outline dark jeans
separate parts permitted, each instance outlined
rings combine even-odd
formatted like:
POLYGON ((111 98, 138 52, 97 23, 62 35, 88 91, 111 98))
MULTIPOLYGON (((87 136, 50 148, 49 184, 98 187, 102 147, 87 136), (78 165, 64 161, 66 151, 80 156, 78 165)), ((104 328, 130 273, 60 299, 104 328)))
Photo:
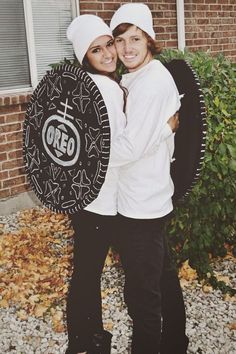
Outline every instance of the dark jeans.
POLYGON ((124 297, 128 308, 128 312, 133 321, 132 354, 157 354, 160 348, 161 330, 161 286, 160 286, 164 257, 164 238, 163 231, 164 223, 162 219, 150 219, 144 220, 127 218, 120 215, 117 220, 117 231, 116 245, 120 255, 125 274, 125 282, 124 297))
POLYGON ((164 229, 167 217, 159 219, 144 220, 127 218, 120 215, 116 219, 117 227, 116 246, 120 254, 125 273, 125 284, 124 295, 128 310, 130 316, 133 320, 132 354, 156 354, 160 352, 162 354, 187 354, 188 339, 185 334, 186 318, 183 296, 176 268, 171 259, 164 229))
POLYGON ((67 304, 67 325, 70 353, 76 353, 86 351, 89 347, 93 333, 103 333, 100 280, 105 260, 111 241, 111 224, 114 228, 113 216, 101 216, 90 212, 82 211, 75 215, 71 216, 72 225, 75 232, 74 241, 73 273, 70 283, 67 304))
POLYGON ((103 329, 102 318, 100 280, 107 252, 111 243, 119 250, 126 275, 125 290, 125 300, 128 306, 129 313, 134 322, 132 352, 134 354, 157 354, 160 346, 161 317, 160 310, 163 318, 161 342, 161 354, 185 354, 188 340, 185 334, 185 326, 186 322, 183 298, 176 270, 171 264, 170 258, 163 234, 163 220, 137 220, 122 217, 102 216, 87 212, 80 212, 79 214, 71 216, 72 224, 75 231, 74 243, 73 274, 70 283, 67 305, 67 322, 70 353, 75 354, 88 348, 91 340, 91 336, 95 333, 102 333, 103 329), (116 230, 116 237, 114 242, 113 235, 116 230))
POLYGON ((186 329, 186 315, 183 296, 182 291, 180 284, 176 267, 173 263, 170 256, 168 244, 165 238, 165 253, 162 277, 161 280, 162 308, 162 328, 161 343, 160 354, 186 354, 189 340, 185 333, 186 329))

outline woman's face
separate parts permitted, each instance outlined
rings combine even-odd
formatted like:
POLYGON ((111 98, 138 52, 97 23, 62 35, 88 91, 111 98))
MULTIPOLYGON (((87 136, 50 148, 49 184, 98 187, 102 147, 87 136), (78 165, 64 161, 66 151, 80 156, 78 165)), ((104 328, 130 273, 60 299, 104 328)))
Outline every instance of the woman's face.
POLYGON ((115 47, 113 38, 107 35, 105 35, 97 38, 92 42, 87 52, 87 58, 91 66, 96 70, 104 74, 114 72, 116 69, 117 59, 117 55, 115 47))

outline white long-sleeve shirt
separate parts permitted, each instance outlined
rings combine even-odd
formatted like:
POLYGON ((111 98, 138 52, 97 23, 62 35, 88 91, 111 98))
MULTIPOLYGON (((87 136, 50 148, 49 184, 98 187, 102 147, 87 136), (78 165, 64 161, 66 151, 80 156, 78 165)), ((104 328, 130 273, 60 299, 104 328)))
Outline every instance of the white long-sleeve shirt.
MULTIPOLYGON (((174 144, 173 134, 167 121, 170 117, 180 107, 178 92, 172 78, 169 73, 159 61, 153 61, 148 65, 136 73, 146 72, 149 67, 158 65, 160 73, 160 79, 168 80, 164 86, 164 92, 166 87, 172 87, 169 93, 173 101, 169 109, 161 105, 162 97, 161 93, 157 89, 158 78, 155 76, 154 86, 152 90, 154 94, 153 99, 149 92, 145 95, 149 98, 145 105, 139 103, 145 103, 142 90, 140 90, 141 95, 137 100, 142 99, 136 103, 136 93, 133 91, 128 95, 127 110, 127 121, 123 111, 123 92, 117 84, 106 76, 89 74, 96 84, 102 95, 107 108, 111 132, 111 149, 108 169, 104 183, 97 198, 84 209, 92 212, 104 215, 115 215, 118 211, 126 216, 142 218, 149 217, 158 217, 156 214, 147 216, 147 209, 144 204, 135 214, 131 210, 135 209, 139 199, 144 198, 143 194, 144 190, 138 182, 135 189, 135 187, 128 177, 129 173, 126 172, 141 159, 141 164, 148 159, 156 156, 156 151, 163 146, 161 142, 165 141, 168 147, 169 156, 168 163, 172 156, 174 144), (132 209, 127 192, 131 186, 134 191, 134 196, 132 209), (119 170, 118 166, 126 166, 119 170), (148 113, 154 110, 154 115, 148 113), (119 197, 118 194, 118 183, 119 185, 119 197)), ((136 77, 135 73, 124 75, 122 84, 126 86, 126 78, 136 77)), ((154 184, 158 181, 154 173, 152 180, 154 184)), ((151 171, 149 183, 151 180, 153 170, 151 171)))
MULTIPOLYGON (((123 111, 124 102, 123 91, 117 83, 106 76, 102 75, 94 74, 89 74, 97 86, 102 96, 107 109, 110 127, 110 132, 111 146, 116 139, 122 134, 126 125, 126 117, 123 111)), ((112 159, 112 152, 110 152, 110 156, 109 163, 105 179, 98 196, 95 200, 86 207, 85 210, 88 211, 103 215, 116 215, 118 206, 117 205, 118 182, 119 174, 119 168, 110 166, 110 162, 112 159)))
MULTIPOLYGON (((157 218, 168 214, 173 208, 171 199, 174 189, 170 174, 170 165, 174 147, 174 134, 168 133, 167 120, 180 108, 180 101, 179 94, 174 81, 168 70, 157 60, 153 60, 137 71, 123 75, 121 84, 128 89, 127 112, 126 110, 128 124, 123 135, 125 139, 130 142, 133 152, 137 157, 136 161, 127 164, 120 168, 119 178, 118 201, 118 212, 125 216, 133 218, 157 218), (152 149, 158 141, 158 149, 151 155, 146 153, 152 149), (162 137, 166 137, 165 141, 162 137)), ((122 156, 126 148, 122 151, 124 145, 120 144, 118 160, 122 160, 122 156)), ((113 144, 112 149, 116 146, 113 144)))

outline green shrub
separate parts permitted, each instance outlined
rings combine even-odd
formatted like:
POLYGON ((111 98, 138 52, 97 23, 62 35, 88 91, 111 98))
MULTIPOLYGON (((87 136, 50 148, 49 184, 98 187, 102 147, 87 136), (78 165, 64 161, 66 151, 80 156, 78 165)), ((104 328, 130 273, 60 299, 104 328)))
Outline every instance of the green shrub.
POLYGON ((215 256, 224 256, 226 252, 225 243, 235 246, 236 224, 236 110, 236 66, 221 55, 214 57, 205 52, 183 53, 172 50, 166 50, 160 57, 160 61, 169 61, 175 58, 182 58, 188 61, 199 77, 207 111, 207 143, 205 157, 201 174, 199 179, 192 191, 182 204, 177 205, 174 217, 171 221, 168 229, 173 252, 178 261, 189 259, 190 263, 197 271, 200 277, 205 277, 207 273, 212 271, 209 260, 209 254, 215 256))

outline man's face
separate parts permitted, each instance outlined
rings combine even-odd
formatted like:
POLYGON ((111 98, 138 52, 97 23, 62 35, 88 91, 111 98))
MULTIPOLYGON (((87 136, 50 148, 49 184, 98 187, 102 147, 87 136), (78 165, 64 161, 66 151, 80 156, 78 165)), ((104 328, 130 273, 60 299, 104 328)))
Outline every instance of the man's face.
POLYGON ((115 38, 115 44, 118 56, 121 61, 128 70, 130 72, 136 71, 145 65, 152 60, 152 55, 148 47, 148 41, 145 35, 142 30, 133 25, 134 26, 129 27, 127 31, 120 35, 115 38))

